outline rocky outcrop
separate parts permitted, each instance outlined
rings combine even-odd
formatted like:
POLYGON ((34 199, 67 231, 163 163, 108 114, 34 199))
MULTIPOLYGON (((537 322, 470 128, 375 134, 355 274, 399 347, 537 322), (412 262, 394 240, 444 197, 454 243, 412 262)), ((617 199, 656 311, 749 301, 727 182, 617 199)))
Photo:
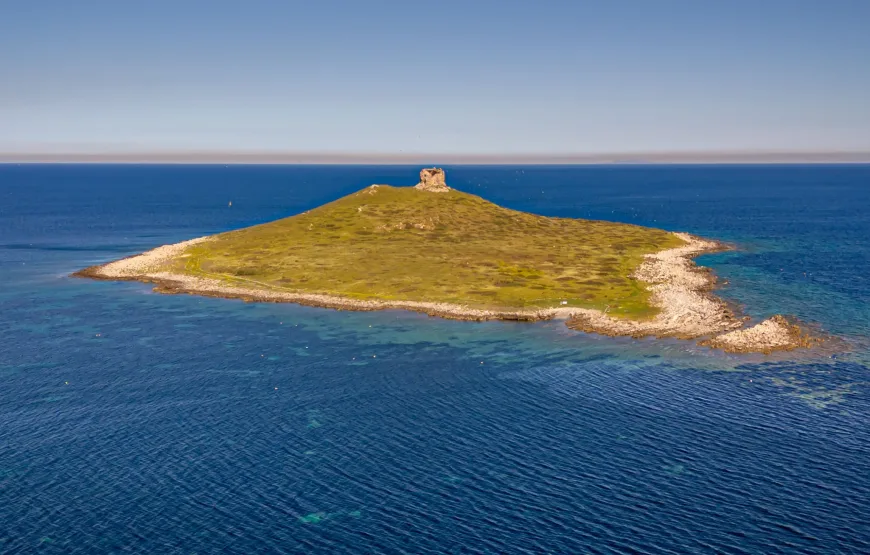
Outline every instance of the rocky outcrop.
POLYGON ((445 178, 445 173, 443 169, 439 168, 426 168, 420 171, 420 182, 414 187, 417 189, 432 192, 447 192, 451 189, 446 185, 445 178))
POLYGON ((776 315, 751 327, 740 329, 723 334, 701 342, 701 345, 724 350, 728 352, 740 353, 759 352, 768 354, 774 351, 786 351, 798 348, 809 348, 822 342, 822 338, 811 335, 804 330, 800 326, 781 315, 776 315))

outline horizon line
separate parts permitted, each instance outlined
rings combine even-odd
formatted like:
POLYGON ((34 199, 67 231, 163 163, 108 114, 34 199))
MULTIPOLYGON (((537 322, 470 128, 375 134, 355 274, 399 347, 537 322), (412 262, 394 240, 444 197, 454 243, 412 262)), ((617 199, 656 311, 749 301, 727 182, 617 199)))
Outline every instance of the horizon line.
POLYGON ((239 152, 223 151, 131 151, 123 152, 0 152, 0 164, 218 164, 236 165, 253 164, 276 165, 467 165, 524 164, 528 165, 667 164, 856 164, 870 163, 870 151, 695 151, 596 153, 527 154, 394 153, 389 154, 357 152, 337 153, 258 151, 239 152))

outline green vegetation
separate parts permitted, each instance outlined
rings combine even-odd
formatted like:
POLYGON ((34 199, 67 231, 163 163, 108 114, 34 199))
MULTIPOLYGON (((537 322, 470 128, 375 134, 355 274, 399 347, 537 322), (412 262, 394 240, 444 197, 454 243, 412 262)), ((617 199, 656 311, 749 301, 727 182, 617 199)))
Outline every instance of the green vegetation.
POLYGON ((629 277, 642 260, 644 254, 680 245, 682 240, 662 230, 609 222, 544 217, 502 208, 479 197, 453 190, 441 193, 377 185, 296 216, 215 236, 213 240, 190 247, 185 258, 176 260, 174 271, 272 290, 333 294, 355 299, 403 300, 456 303, 480 308, 513 309, 561 306, 563 299, 570 306, 606 309, 612 314, 639 318, 653 315, 644 286, 629 277))

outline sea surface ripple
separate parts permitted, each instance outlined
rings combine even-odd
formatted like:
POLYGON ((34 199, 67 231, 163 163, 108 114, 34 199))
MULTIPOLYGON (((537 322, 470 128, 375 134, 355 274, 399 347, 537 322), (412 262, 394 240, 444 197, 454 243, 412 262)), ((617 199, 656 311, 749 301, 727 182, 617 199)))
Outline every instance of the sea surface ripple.
POLYGON ((298 213, 373 183, 412 184, 418 167, 158 166, 0 166, 0 553, 726 553, 731 554, 870 553, 870 215, 870 166, 447 167, 449 184, 513 208, 549 215, 599 218, 686 231, 730 241, 739 249, 701 259, 729 283, 719 292, 756 319, 784 311, 843 339, 838 352, 735 357, 679 341, 615 339, 572 332, 559 323, 451 322, 403 312, 347 313, 313 308, 155 294, 144 284, 97 282, 67 278, 74 270, 164 244, 298 213))

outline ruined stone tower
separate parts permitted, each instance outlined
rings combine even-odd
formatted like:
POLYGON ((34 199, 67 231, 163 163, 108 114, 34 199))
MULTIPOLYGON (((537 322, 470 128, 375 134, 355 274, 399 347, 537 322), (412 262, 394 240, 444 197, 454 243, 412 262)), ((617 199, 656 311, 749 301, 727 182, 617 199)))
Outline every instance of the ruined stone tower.
POLYGON ((447 192, 451 189, 446 185, 445 178, 445 173, 443 169, 439 168, 426 168, 421 170, 420 175, 420 182, 414 187, 418 189, 430 192, 447 192))

